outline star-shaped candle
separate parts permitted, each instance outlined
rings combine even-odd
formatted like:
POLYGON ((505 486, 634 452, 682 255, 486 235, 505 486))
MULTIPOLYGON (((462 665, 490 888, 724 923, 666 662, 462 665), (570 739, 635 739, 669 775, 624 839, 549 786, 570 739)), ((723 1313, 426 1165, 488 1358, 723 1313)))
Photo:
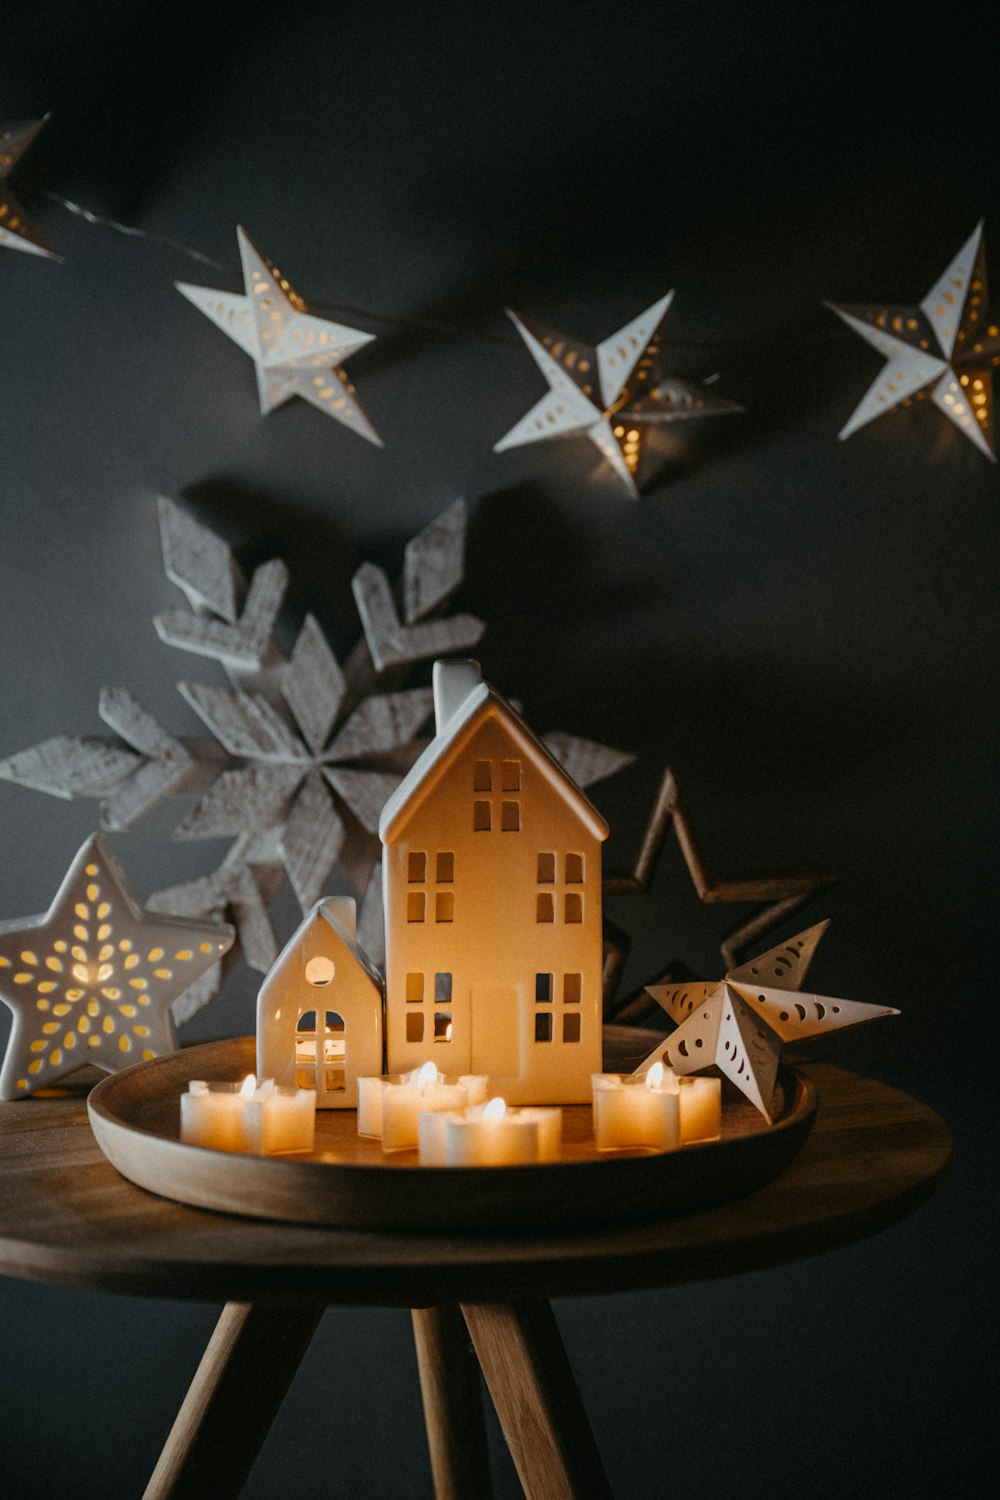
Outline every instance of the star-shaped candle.
POLYGON ((883 1016, 900 1014, 893 1008, 800 992, 800 987, 827 922, 823 921, 732 971, 720 982, 649 986, 649 992, 677 1024, 677 1029, 645 1059, 636 1073, 644 1074, 655 1062, 664 1061, 677 1073, 686 1076, 714 1065, 731 1080, 768 1120, 782 1044, 788 1041, 797 1042, 883 1016))
POLYGON ((0 924, 0 997, 13 1013, 13 1025, 0 1077, 0 1098, 13 1099, 26 1096, 89 1063, 114 1072, 177 1048, 170 1008, 174 1001, 231 946, 235 935, 229 925, 156 916, 142 909, 131 895, 116 857, 99 837, 91 837, 79 851, 46 915, 0 924))
POLYGON ((977 448, 992 460, 996 460, 993 403, 993 374, 1000 361, 1000 316, 989 311, 983 226, 981 222, 919 306, 826 304, 885 358, 886 364, 839 435, 842 440, 881 414, 927 396, 977 448))
POLYGON ((595 347, 568 338, 509 313, 549 385, 549 392, 496 444, 494 452, 550 439, 585 435, 600 451, 634 499, 639 495, 636 478, 649 427, 714 413, 740 411, 739 407, 694 384, 662 374, 661 351, 674 295, 672 290, 629 323, 595 347))
POLYGON ((30 253, 57 259, 58 255, 41 234, 26 218, 23 210, 7 185, 7 176, 30 146, 45 123, 44 119, 0 128, 0 245, 30 253))
POLYGON ((262 415, 267 414, 295 395, 301 397, 379 447, 382 441, 360 406, 353 386, 340 365, 353 353, 373 340, 375 336, 309 313, 305 303, 280 270, 256 249, 241 226, 237 230, 246 294, 234 294, 178 282, 176 287, 254 360, 262 415))

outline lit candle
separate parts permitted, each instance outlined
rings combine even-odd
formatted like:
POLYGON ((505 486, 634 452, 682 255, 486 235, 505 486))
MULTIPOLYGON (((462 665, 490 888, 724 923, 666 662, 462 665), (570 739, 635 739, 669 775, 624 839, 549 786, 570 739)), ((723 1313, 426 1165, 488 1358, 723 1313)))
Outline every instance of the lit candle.
POLYGON ((698 1142, 718 1140, 721 1135, 721 1079, 717 1077, 683 1076, 677 1079, 679 1090, 679 1119, 681 1144, 686 1145, 698 1142))
POLYGON ((181 1141, 218 1150, 256 1154, 275 1154, 311 1150, 314 1142, 315 1116, 315 1091, 276 1087, 274 1080, 260 1082, 251 1074, 240 1084, 190 1081, 187 1093, 181 1095, 181 1141))
POLYGON ((247 1101, 256 1088, 256 1078, 250 1074, 242 1085, 235 1083, 209 1083, 199 1080, 190 1080, 187 1093, 181 1095, 180 1106, 181 1140, 187 1143, 224 1151, 247 1151, 247 1101))
POLYGON ((469 1166, 516 1165, 558 1159, 561 1138, 561 1110, 535 1108, 509 1109, 503 1099, 496 1098, 470 1107, 461 1113, 450 1112, 438 1117, 441 1124, 432 1116, 421 1118, 421 1165, 469 1166))
POLYGON ((594 1129, 598 1150, 609 1150, 644 1147, 660 1151, 674 1150, 680 1145, 679 1095, 677 1078, 657 1061, 645 1075, 592 1074, 594 1129))
POLYGON ((271 1078, 257 1087, 246 1101, 246 1150, 261 1155, 272 1155, 311 1151, 314 1145, 316 1100, 316 1090, 277 1086, 271 1078))
POLYGON ((420 1068, 403 1075, 359 1079, 358 1134, 381 1139, 385 1151, 413 1149, 418 1146, 418 1118, 421 1112, 461 1110, 486 1098, 488 1079, 483 1075, 466 1075, 447 1077, 439 1073, 433 1062, 427 1062, 420 1068))

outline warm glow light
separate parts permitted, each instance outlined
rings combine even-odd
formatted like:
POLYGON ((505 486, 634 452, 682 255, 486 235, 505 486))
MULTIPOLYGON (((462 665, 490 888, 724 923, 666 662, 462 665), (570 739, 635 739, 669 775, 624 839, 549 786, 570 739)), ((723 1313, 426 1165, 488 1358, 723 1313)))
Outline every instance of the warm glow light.
POLYGON ((419 1087, 423 1088, 433 1086, 439 1082, 439 1075, 437 1067, 431 1060, 423 1064, 417 1071, 413 1082, 419 1087))
POLYGON ((648 1089, 653 1089, 657 1088, 662 1084, 665 1070, 662 1061, 658 1060, 649 1069, 646 1075, 645 1084, 648 1089))
POLYGON ((241 1096, 247 1098, 252 1097, 257 1087, 257 1082, 255 1074, 249 1074, 245 1079, 239 1091, 241 1096))
POLYGON ((484 1106, 482 1119, 494 1121, 502 1119, 505 1115, 507 1111, 506 1101, 502 1098, 498 1097, 491 1100, 484 1106))

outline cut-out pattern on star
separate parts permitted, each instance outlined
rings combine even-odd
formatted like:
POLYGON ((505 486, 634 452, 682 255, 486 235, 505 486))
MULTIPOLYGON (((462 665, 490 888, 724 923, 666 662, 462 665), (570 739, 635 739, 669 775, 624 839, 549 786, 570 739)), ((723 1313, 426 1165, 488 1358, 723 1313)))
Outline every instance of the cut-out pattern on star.
POLYGON ((637 476, 649 427, 715 413, 734 412, 742 409, 699 386, 663 374, 661 356, 674 294, 673 290, 596 347, 564 336, 508 312, 548 383, 550 391, 495 446, 494 452, 550 439, 585 435, 598 449, 634 499, 638 496, 637 476))
POLYGON ((178 282, 176 288, 254 360, 261 410, 264 416, 294 396, 298 395, 380 448, 382 441, 360 406, 353 386, 341 366, 348 357, 373 340, 375 336, 309 313, 305 303, 278 268, 256 249, 245 230, 238 226, 237 231, 245 288, 244 296, 178 282))
POLYGON ((989 313, 985 247, 982 221, 919 306, 825 304, 884 357, 886 364, 838 436, 843 439, 882 414, 929 396, 938 409, 986 456, 996 461, 994 414, 994 373, 1000 362, 1000 316, 989 313))
POLYGON ((21 1098, 89 1063, 113 1072, 176 1049, 172 1007, 184 991, 232 945, 234 934, 229 926, 151 915, 134 901, 117 860, 98 837, 93 837, 80 849, 46 915, 0 925, 0 997, 13 1012, 13 1024, 0 1078, 0 1098, 21 1098))
POLYGON ((8 175, 28 149, 46 122, 44 118, 40 120, 0 127, 0 247, 5 247, 57 260, 61 258, 44 237, 27 219, 21 206, 7 184, 8 175))
POLYGON ((800 1041, 899 1012, 889 1007, 800 992, 800 987, 828 922, 823 921, 730 972, 720 982, 648 986, 649 992, 678 1027, 635 1071, 643 1075, 657 1060, 666 1062, 679 1074, 690 1074, 714 1065, 731 1080, 770 1122, 770 1106, 783 1043, 800 1041))

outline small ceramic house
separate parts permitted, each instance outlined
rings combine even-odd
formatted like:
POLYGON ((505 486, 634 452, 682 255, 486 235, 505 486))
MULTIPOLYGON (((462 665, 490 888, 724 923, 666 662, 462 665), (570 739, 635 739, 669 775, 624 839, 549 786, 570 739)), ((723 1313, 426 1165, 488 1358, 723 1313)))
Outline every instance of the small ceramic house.
POLYGON ((386 920, 386 1026, 388 1071, 402 1073, 431 1059, 444 1074, 489 1074, 491 1092, 518 1104, 587 1102, 591 1097, 590 1075, 602 1067, 602 971, 601 854, 608 826, 569 777, 504 700, 482 678, 477 662, 438 662, 434 665, 435 737, 386 804, 381 820, 386 920))
POLYGON ((355 942, 355 902, 347 897, 322 899, 307 915, 270 970, 259 993, 257 1011, 257 1076, 274 1079, 279 1085, 315 1088, 317 1108, 356 1108, 358 1076, 381 1075, 383 1060, 383 1004, 380 977, 355 942))

